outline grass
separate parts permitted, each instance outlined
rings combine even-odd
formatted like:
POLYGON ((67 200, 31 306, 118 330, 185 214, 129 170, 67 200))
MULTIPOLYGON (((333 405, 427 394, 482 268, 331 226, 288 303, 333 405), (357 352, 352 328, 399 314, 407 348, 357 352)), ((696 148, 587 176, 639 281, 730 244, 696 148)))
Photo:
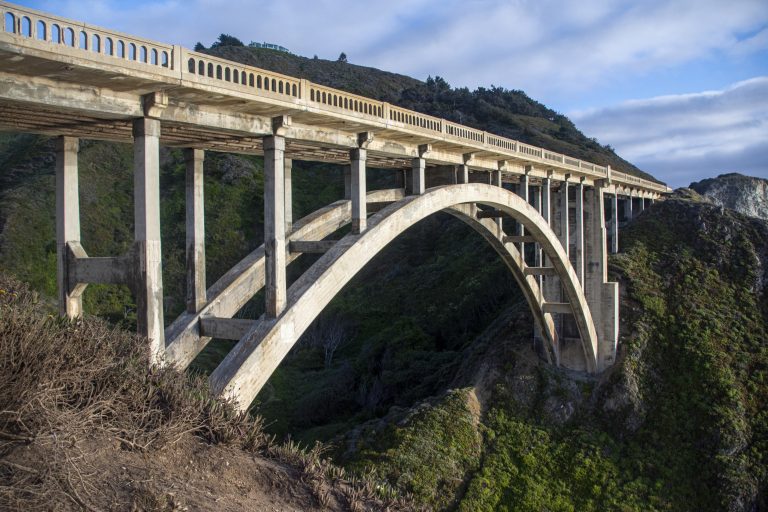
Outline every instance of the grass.
MULTIPOLYGON (((86 470, 80 450, 96 437, 107 436, 121 449, 153 456, 191 435, 201 443, 226 445, 282 462, 296 468, 302 481, 310 481, 319 494, 323 489, 352 510, 410 510, 415 506, 376 480, 351 478, 324 458, 322 445, 308 451, 291 442, 278 444, 264 431, 262 418, 237 412, 231 405, 210 395, 205 379, 180 373, 170 367, 150 368, 146 340, 94 318, 69 322, 49 313, 46 304, 24 284, 0 274, 0 468, 0 508, 16 510, 98 509, 103 501, 104 485, 120 486, 120 482, 104 482, 100 475, 86 470)), ((134 507, 151 507, 147 510, 166 510, 166 497, 141 494, 132 498, 134 507)), ((317 494, 319 503, 328 502, 328 496, 317 494)), ((117 508, 130 508, 131 503, 121 503, 117 508)))

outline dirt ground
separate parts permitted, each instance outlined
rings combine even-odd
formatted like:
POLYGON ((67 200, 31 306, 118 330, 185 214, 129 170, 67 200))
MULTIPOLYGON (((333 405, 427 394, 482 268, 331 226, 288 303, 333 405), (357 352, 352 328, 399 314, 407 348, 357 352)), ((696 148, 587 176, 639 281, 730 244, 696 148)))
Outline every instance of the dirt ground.
POLYGON ((306 481, 298 471, 280 463, 227 446, 206 444, 189 435, 174 444, 148 454, 124 449, 123 442, 105 437, 84 439, 73 443, 35 442, 28 446, 18 446, 1 464, 31 476, 48 469, 53 459, 66 466, 68 460, 73 462, 65 484, 72 498, 70 503, 50 503, 51 509, 64 510, 197 511, 267 511, 274 512, 334 510, 350 510, 349 506, 339 503, 327 483, 306 481))

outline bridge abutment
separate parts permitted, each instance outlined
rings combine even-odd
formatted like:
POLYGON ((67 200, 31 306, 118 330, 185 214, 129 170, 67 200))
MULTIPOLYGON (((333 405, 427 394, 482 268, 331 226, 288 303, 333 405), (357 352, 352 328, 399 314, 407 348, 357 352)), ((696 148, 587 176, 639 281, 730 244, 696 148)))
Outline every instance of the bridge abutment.
POLYGON ((585 212, 585 251, 586 255, 584 289, 590 309, 593 313, 593 319, 598 338, 598 351, 597 356, 598 371, 602 371, 614 362, 618 337, 618 283, 607 281, 608 254, 606 239, 606 217, 604 205, 604 188, 599 184, 584 192, 585 212))

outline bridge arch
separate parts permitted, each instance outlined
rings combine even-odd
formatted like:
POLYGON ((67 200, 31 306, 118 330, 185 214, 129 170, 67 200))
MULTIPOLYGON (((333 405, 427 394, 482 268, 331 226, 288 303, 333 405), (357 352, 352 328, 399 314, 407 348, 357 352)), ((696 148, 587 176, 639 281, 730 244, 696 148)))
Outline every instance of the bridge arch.
MULTIPOLYGON (((597 352, 597 336, 587 302, 569 261, 557 238, 541 215, 521 197, 502 188, 484 184, 474 183, 432 188, 417 196, 409 196, 388 206, 370 219, 367 230, 360 234, 350 234, 341 239, 292 285, 288 292, 286 309, 275 319, 261 319, 236 345, 212 374, 210 380, 214 392, 234 399, 245 410, 276 368, 316 317, 356 273, 397 236, 419 221, 439 211, 452 208, 462 217, 472 217, 465 211, 468 205, 481 204, 494 207, 520 222, 541 247, 552 263, 569 301, 580 332, 588 369, 595 372, 597 352)), ((510 263, 514 263, 515 253, 502 242, 505 249, 511 256, 510 263)), ((525 274, 512 272, 520 284, 525 274)), ((537 299, 540 308, 543 302, 540 295, 537 299)), ((517 264, 523 263, 518 251, 517 264)))

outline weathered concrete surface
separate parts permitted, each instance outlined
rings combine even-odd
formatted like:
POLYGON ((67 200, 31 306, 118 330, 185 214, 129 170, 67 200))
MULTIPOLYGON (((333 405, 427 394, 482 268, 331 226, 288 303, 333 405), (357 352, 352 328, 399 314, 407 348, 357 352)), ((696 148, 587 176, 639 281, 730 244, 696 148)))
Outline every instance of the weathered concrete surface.
POLYGON ((159 141, 160 133, 160 120, 141 118, 134 121, 133 128, 134 140, 134 187, 136 278, 134 287, 137 303, 137 314, 138 332, 148 338, 153 363, 162 362, 165 345, 164 338, 163 305, 162 262, 160 227, 159 141))
POLYGON ((78 139, 69 137, 58 137, 56 144, 56 225, 57 249, 57 276, 59 313, 71 319, 81 316, 83 312, 82 303, 82 293, 85 286, 75 287, 70 286, 69 273, 70 275, 68 243, 80 243, 80 217, 78 183, 78 157, 79 143, 78 139))
POLYGON ((285 138, 278 136, 265 137, 263 142, 264 152, 264 228, 265 268, 266 315, 273 318, 278 316, 283 311, 286 301, 286 264, 285 215, 284 164, 285 138))
MULTIPOLYGON (((262 244, 232 268, 207 290, 208 302, 202 309, 195 313, 188 312, 181 315, 166 329, 166 360, 180 368, 186 368, 211 339, 199 333, 199 320, 204 317, 231 317, 239 310, 260 290, 264 287, 265 278, 264 269, 264 247, 262 244)), ((318 210, 296 222, 293 231, 288 237, 289 242, 305 240, 321 240, 351 222, 351 201, 341 200, 318 210)), ((403 189, 372 191, 366 195, 369 202, 391 202, 404 198, 403 189)), ((285 262, 290 263, 302 253, 288 253, 285 262)))
POLYGON ((601 371, 611 365, 615 360, 618 337, 618 312, 619 304, 618 283, 608 281, 607 277, 608 261, 606 242, 606 222, 603 196, 605 192, 602 188, 598 187, 585 191, 585 216, 589 217, 585 225, 585 272, 584 289, 595 321, 595 325, 600 343, 598 354, 598 366, 601 371))
POLYGON ((409 196, 385 209, 370 219, 368 230, 362 234, 348 234, 295 282, 288 292, 288 305, 282 315, 274 319, 263 317, 256 326, 237 344, 211 376, 211 385, 214 392, 236 399, 242 409, 247 407, 275 369, 313 320, 350 279, 376 254, 402 232, 420 220, 438 211, 465 203, 480 203, 505 211, 522 223, 551 259, 562 281, 583 340, 589 371, 595 371, 598 345, 596 333, 585 297, 559 242, 542 217, 520 197, 502 188, 481 184, 447 186, 430 189, 420 196, 409 196))
POLYGON ((188 311, 192 313, 199 311, 206 302, 206 271, 204 215, 204 178, 203 173, 204 151, 197 149, 186 149, 185 152, 186 172, 186 306, 188 311))
POLYGON ((367 151, 364 149, 354 149, 350 151, 350 190, 352 205, 352 232, 359 233, 365 231, 367 221, 366 198, 366 163, 367 151))

